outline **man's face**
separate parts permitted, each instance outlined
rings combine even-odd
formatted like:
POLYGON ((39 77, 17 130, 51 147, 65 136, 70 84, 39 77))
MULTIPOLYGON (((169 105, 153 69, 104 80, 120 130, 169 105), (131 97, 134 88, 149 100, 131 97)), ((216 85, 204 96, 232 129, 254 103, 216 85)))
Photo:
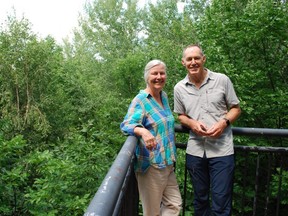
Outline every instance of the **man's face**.
POLYGON ((196 75, 202 73, 204 69, 204 64, 206 60, 206 57, 202 54, 200 49, 199 48, 195 46, 196 47, 191 47, 187 48, 183 54, 182 63, 185 68, 186 66, 187 72, 188 70, 189 75, 196 75))

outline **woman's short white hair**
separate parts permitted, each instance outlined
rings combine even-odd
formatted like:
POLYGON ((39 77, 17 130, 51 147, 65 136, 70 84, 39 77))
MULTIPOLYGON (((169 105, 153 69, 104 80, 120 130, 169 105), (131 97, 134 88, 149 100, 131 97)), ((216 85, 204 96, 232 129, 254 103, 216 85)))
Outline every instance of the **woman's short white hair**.
POLYGON ((152 68, 158 65, 162 65, 164 66, 166 75, 167 75, 166 68, 166 64, 162 61, 157 59, 153 59, 155 60, 152 60, 146 64, 144 71, 144 79, 147 84, 148 82, 148 76, 151 68, 152 68))

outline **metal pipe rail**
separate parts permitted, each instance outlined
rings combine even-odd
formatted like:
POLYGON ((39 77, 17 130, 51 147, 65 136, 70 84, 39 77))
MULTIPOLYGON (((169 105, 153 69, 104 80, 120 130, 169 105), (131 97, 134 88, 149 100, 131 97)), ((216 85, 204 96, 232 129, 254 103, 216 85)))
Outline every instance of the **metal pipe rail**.
POLYGON ((117 203, 121 202, 121 198, 120 194, 124 184, 123 184, 130 169, 131 164, 136 146, 137 138, 130 135, 126 140, 115 160, 105 177, 101 185, 98 189, 94 197, 90 203, 84 215, 85 216, 105 216, 118 215, 114 211, 117 203))
MULTIPOLYGON (((252 128, 236 127, 232 127, 233 135, 237 135, 254 136, 267 136, 272 137, 270 136, 277 137, 288 137, 288 129, 280 129, 262 128, 252 128)), ((189 133, 189 129, 188 128, 184 126, 179 124, 175 124, 175 132, 185 133, 189 133)))

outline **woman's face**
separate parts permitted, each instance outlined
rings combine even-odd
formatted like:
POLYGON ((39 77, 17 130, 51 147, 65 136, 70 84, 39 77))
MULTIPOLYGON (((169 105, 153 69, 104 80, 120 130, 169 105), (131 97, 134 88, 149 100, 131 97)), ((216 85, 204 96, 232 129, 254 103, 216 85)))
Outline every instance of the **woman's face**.
POLYGON ((166 71, 164 66, 162 65, 156 65, 150 69, 147 81, 147 83, 151 90, 161 91, 163 88, 165 84, 166 80, 166 71))

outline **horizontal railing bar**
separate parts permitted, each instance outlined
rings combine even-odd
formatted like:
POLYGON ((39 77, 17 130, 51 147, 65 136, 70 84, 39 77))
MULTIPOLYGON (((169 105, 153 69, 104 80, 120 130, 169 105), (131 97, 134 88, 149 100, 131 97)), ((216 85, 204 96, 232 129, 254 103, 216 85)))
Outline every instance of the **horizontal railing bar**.
MULTIPOLYGON (((288 153, 288 147, 274 147, 256 146, 248 146, 234 145, 234 149, 238 151, 256 152, 260 152, 283 153, 288 153)), ((180 149, 186 149, 187 145, 188 144, 182 143, 176 143, 176 147, 180 149)))
MULTIPOLYGON (((253 135, 258 136, 271 136, 288 137, 288 129, 280 129, 262 128, 252 128, 236 127, 232 127, 233 134, 236 135, 242 135, 249 136, 253 135)), ((179 124, 175 124, 175 132, 186 133, 190 132, 188 128, 184 126, 179 124)))
POLYGON ((256 152, 260 152, 275 153, 288 153, 288 147, 273 147, 257 146, 244 146, 236 145, 235 144, 234 149, 240 151, 256 152))

